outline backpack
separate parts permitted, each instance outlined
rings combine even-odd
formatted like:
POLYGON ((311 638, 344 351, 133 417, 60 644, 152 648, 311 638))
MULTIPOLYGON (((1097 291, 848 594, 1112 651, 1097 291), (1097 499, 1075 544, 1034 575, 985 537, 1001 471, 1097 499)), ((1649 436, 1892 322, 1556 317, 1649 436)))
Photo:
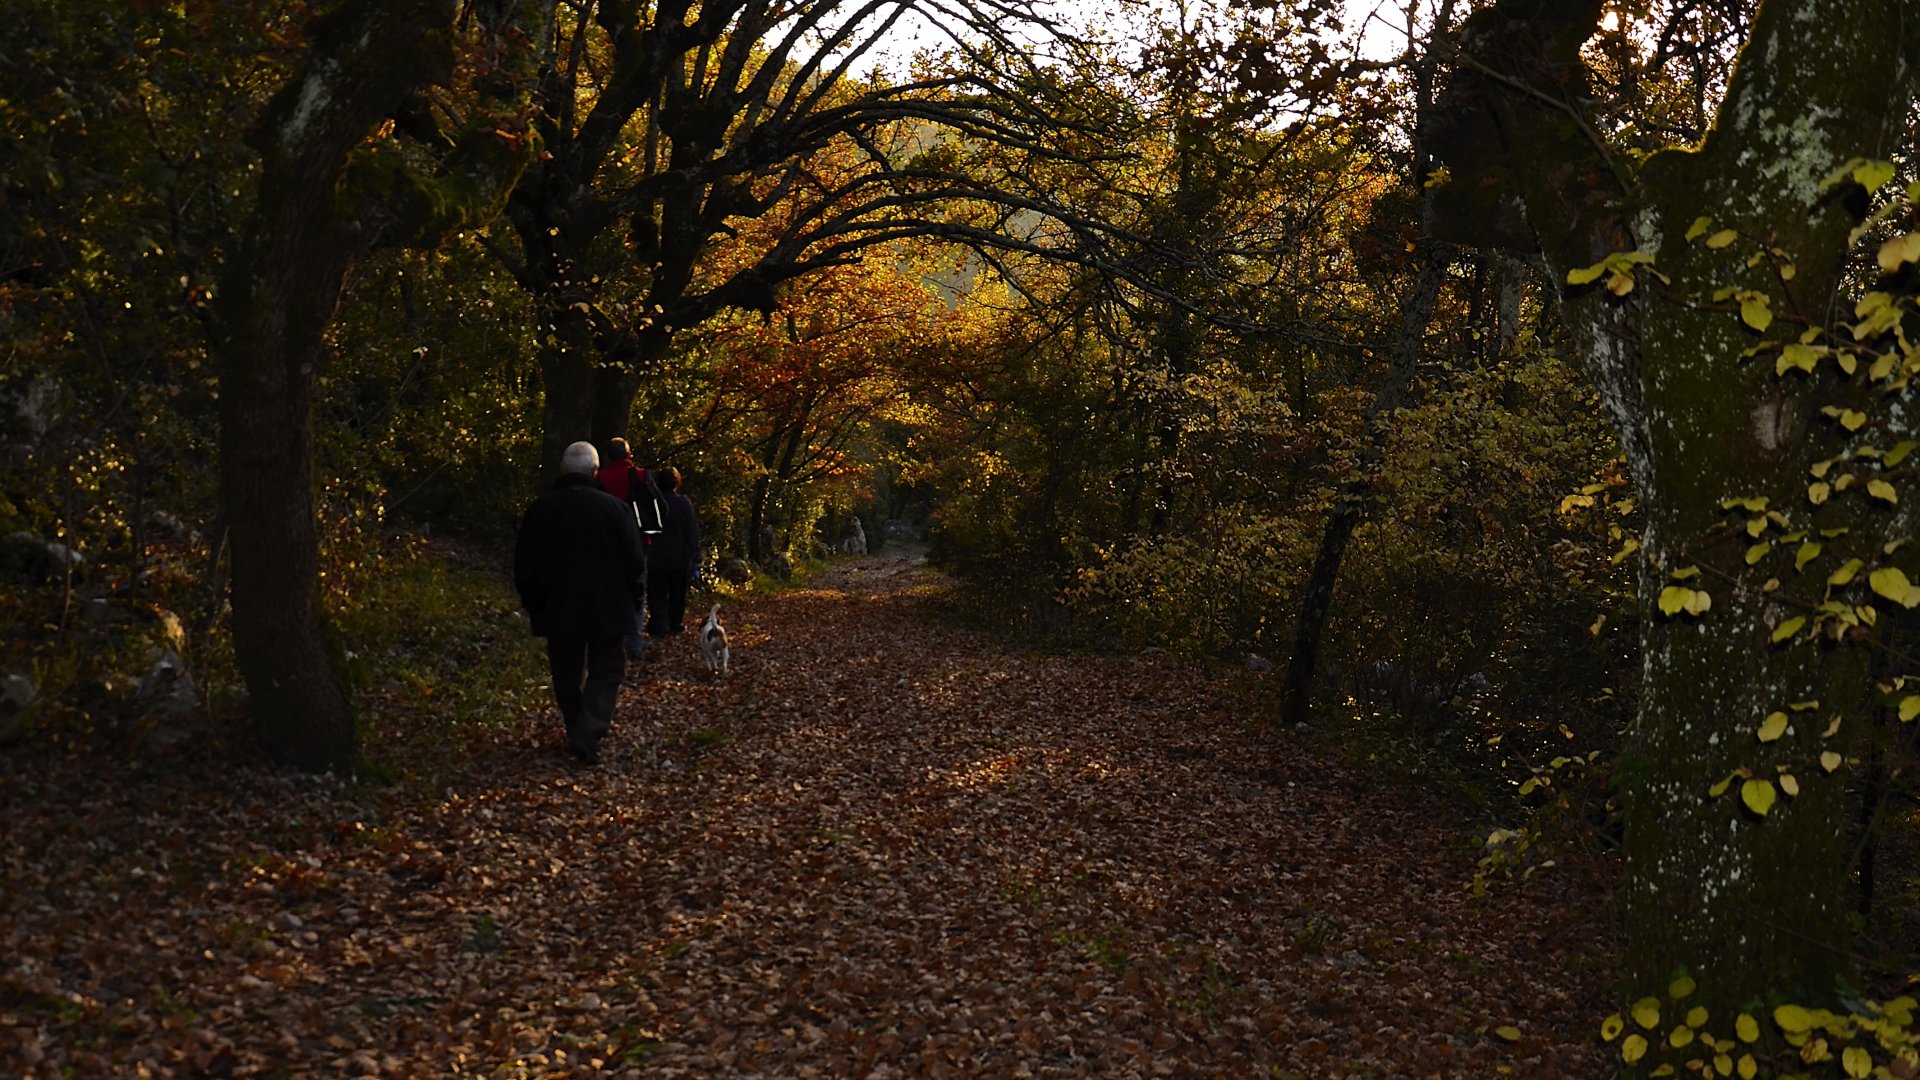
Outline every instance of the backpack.
POLYGON ((650 537, 663 532, 666 513, 666 505, 664 497, 649 473, 645 470, 629 466, 629 476, 628 499, 633 507, 637 523, 643 535, 650 537))

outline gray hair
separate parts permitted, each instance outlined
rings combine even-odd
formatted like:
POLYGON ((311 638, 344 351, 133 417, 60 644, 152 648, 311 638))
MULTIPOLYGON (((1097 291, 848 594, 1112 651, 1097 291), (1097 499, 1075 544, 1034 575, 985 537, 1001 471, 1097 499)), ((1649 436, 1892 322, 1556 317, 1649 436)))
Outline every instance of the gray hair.
POLYGON ((591 442, 579 441, 569 445, 563 453, 561 469, 563 473, 592 474, 599 468, 599 454, 591 442))

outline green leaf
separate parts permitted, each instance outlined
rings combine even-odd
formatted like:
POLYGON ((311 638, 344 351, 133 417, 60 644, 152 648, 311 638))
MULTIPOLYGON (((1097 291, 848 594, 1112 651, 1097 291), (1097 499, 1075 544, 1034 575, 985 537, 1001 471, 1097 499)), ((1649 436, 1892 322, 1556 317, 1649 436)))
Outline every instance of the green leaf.
POLYGON ((1741 300, 1740 312, 1742 321, 1757 332, 1765 333, 1773 321, 1773 314, 1770 308, 1770 300, 1763 294, 1745 294, 1741 300))
POLYGON ((1607 259, 1588 267, 1570 270, 1567 275, 1567 283, 1571 285, 1582 285, 1591 283, 1608 271, 1607 259))
POLYGON ((1898 466, 1920 444, 1912 440, 1903 440, 1885 454, 1882 460, 1885 467, 1890 468, 1898 466))
POLYGON ((1739 773, 1730 773, 1727 777, 1711 786, 1709 790, 1710 798, 1717 798, 1724 794, 1730 786, 1731 782, 1738 777, 1739 773))
POLYGON ((1823 547, 1819 542, 1809 541, 1798 547, 1795 558, 1795 569, 1802 572, 1807 563, 1818 557, 1823 547))
POLYGON ((1902 698, 1898 705, 1898 718, 1904 722, 1910 722, 1920 715, 1920 695, 1911 695, 1902 698))
MULTIPOLYGON (((1689 976, 1683 974, 1671 981, 1667 991, 1670 998, 1676 1001, 1682 1000, 1695 992, 1697 988, 1697 982, 1689 976)), ((1688 1023, 1698 1026, 1689 1018, 1688 1023)))
POLYGON ((1644 1057, 1648 1048, 1647 1040, 1641 1035, 1637 1033, 1626 1036, 1622 1043, 1621 1052, 1622 1061, 1630 1065, 1635 1063, 1644 1057))
POLYGON ((1685 234, 1684 239, 1688 241, 1692 241, 1705 234, 1711 226, 1711 218, 1704 216, 1700 216, 1695 219, 1685 234))
POLYGON ((1920 593, 1920 589, 1915 588, 1901 569, 1897 567, 1884 567, 1873 572, 1868 579, 1872 591, 1881 596, 1910 608, 1920 601, 1915 595, 1920 593))
POLYGON ((1735 1030, 1736 1035, 1742 1042, 1751 1043, 1757 1041, 1759 1034, 1759 1024, 1750 1014, 1742 1013, 1736 1017, 1735 1030))
POLYGON ((1869 482, 1867 491, 1871 497, 1893 504, 1898 504, 1898 494, 1895 488, 1885 480, 1875 479, 1869 482))
POLYGON ((1676 581, 1684 581, 1698 576, 1701 572, 1698 566, 1694 565, 1672 571, 1670 577, 1676 581))
POLYGON ((1660 1025, 1661 1003, 1656 997, 1647 996, 1634 1003, 1630 1011, 1634 1020, 1643 1029, 1652 1030, 1660 1025))
POLYGON ((1667 586, 1662 591, 1658 599, 1658 607, 1662 614, 1669 616, 1676 615, 1685 608, 1692 593, 1690 589, 1680 586, 1667 586))
POLYGON ((1872 1071, 1872 1058, 1868 1051, 1858 1046, 1849 1046, 1842 1053, 1842 1066, 1845 1073, 1852 1080, 1866 1080, 1872 1071))
POLYGON ((1745 781, 1742 787, 1741 794, 1743 803, 1756 814, 1765 817, 1777 801, 1777 794, 1774 785, 1770 781, 1756 778, 1745 781))
POLYGON ((1889 240, 1880 248, 1877 257, 1878 263, 1883 272, 1892 273, 1909 262, 1920 261, 1920 233, 1908 233, 1889 240))
POLYGON ((1789 724, 1789 719, 1786 713, 1777 711, 1766 716, 1758 730, 1757 735, 1760 742, 1765 743, 1776 741, 1782 737, 1789 724))
POLYGON ((1789 1034, 1795 1034, 1811 1031, 1815 1025, 1815 1018, 1810 1011, 1799 1005, 1787 1004, 1775 1008, 1773 1018, 1782 1031, 1789 1034))
POLYGON ((1854 158, 1841 165, 1825 176, 1818 186, 1817 191, 1823 194, 1844 181, 1851 178, 1851 173, 1858 165, 1867 159, 1861 158, 1854 158))
POLYGON ((1781 622, 1772 635, 1771 642, 1778 643, 1790 639, 1804 627, 1807 621, 1806 616, 1794 616, 1781 622))
POLYGON ((1809 501, 1816 506, 1824 504, 1831 495, 1831 487, 1828 483, 1821 481, 1810 485, 1807 491, 1809 501))
POLYGON ((1750 566, 1755 565, 1772 550, 1772 542, 1762 542, 1751 546, 1745 551, 1745 563, 1750 566))
POLYGON ((1895 176, 1896 169, 1892 163, 1884 161, 1861 160, 1851 172, 1851 178, 1872 194, 1895 176))
POLYGON ((1621 1013, 1614 1013, 1606 1018, 1601 1025, 1601 1036, 1603 1040, 1610 1042, 1619 1036, 1624 1031, 1625 1023, 1621 1013))
POLYGON ((1723 229, 1715 232, 1706 239, 1706 246, 1713 251, 1727 247, 1739 237, 1735 229, 1723 229))
POLYGON ((1850 583, 1864 565, 1863 561, 1858 558, 1851 558, 1828 577, 1827 584, 1834 586, 1844 586, 1850 583))
POLYGON ((1813 373, 1818 360, 1825 350, 1814 346, 1802 344, 1789 344, 1784 346, 1776 362, 1776 375, 1783 375, 1789 370, 1796 368, 1808 373, 1813 373))

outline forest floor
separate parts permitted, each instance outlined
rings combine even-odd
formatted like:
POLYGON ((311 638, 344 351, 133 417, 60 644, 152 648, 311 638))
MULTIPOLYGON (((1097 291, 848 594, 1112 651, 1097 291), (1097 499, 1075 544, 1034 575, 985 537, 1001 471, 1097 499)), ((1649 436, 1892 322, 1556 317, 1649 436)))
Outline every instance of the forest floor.
POLYGON ((1485 826, 1428 789, 1383 778, 1303 737, 1260 734, 1245 723, 1246 673, 1219 674, 1167 656, 1038 655, 951 625, 940 580, 909 552, 841 561, 800 588, 728 603, 734 672, 709 681, 690 642, 676 642, 628 683, 601 768, 568 762, 551 711, 516 720, 518 733, 438 791, 403 784, 383 791, 245 766, 108 768, 20 753, 0 757, 0 1076, 1269 1077, 1598 1077, 1610 1071, 1596 1036, 1614 944, 1598 875, 1563 866, 1475 897, 1469 887, 1485 826))

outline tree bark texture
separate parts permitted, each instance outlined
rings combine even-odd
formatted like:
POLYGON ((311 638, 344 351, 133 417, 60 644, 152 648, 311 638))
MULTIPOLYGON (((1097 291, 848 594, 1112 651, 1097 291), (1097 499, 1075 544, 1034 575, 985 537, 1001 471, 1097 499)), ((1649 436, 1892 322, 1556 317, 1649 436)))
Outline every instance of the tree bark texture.
MULTIPOLYGON (((1699 148, 1658 153, 1632 177, 1608 157, 1578 106, 1584 76, 1576 52, 1600 12, 1598 2, 1557 6, 1506 0, 1462 28, 1463 58, 1440 112, 1448 129, 1436 156, 1453 172, 1442 214, 1461 240, 1541 257, 1557 281, 1616 252, 1642 252, 1665 279, 1639 268, 1623 297, 1595 285, 1569 294, 1567 321, 1619 432, 1641 500, 1642 695, 1619 771, 1626 825, 1622 897, 1632 994, 1662 986, 1678 968, 1691 972, 1708 1002, 1743 1003, 1778 992, 1826 1001, 1850 971, 1847 875, 1851 867, 1841 778, 1816 764, 1830 722, 1857 730, 1869 686, 1863 649, 1770 644, 1780 622, 1818 601, 1833 560, 1795 567, 1791 541, 1750 568, 1751 517, 1727 501, 1762 497, 1795 526, 1807 525, 1809 467, 1840 450, 1842 434, 1819 411, 1857 388, 1823 371, 1810 379, 1775 374, 1779 343, 1847 318, 1851 305, 1841 291, 1855 217, 1844 198, 1822 192, 1821 181, 1852 158, 1892 158, 1920 82, 1920 0, 1763 0, 1714 128, 1699 148), (1739 771, 1772 784, 1790 772, 1800 792, 1760 816, 1743 804, 1739 771), (1776 325, 1757 333, 1717 291, 1728 287, 1764 297, 1776 325), (1662 590, 1681 584, 1710 594, 1712 607, 1696 615, 1660 611, 1662 590), (1806 701, 1781 740, 1762 743, 1755 734, 1766 715, 1806 701), (1737 235, 1719 246, 1685 238, 1700 217, 1737 235), (1726 795, 1709 793, 1732 776, 1726 795)), ((1912 531, 1911 511, 1872 507, 1859 498, 1843 523, 1862 552, 1912 531)), ((1779 539, 1790 526, 1766 524, 1758 539, 1779 539)))
POLYGON ((234 646, 260 737, 277 761, 308 771, 350 771, 358 757, 351 699, 337 670, 317 593, 319 550, 315 508, 311 407, 325 330, 333 316, 346 274, 377 227, 337 199, 350 154, 417 84, 444 75, 451 62, 449 5, 425 0, 349 0, 313 25, 308 65, 274 98, 253 138, 263 157, 257 205, 222 285, 220 476, 229 533, 234 646))

